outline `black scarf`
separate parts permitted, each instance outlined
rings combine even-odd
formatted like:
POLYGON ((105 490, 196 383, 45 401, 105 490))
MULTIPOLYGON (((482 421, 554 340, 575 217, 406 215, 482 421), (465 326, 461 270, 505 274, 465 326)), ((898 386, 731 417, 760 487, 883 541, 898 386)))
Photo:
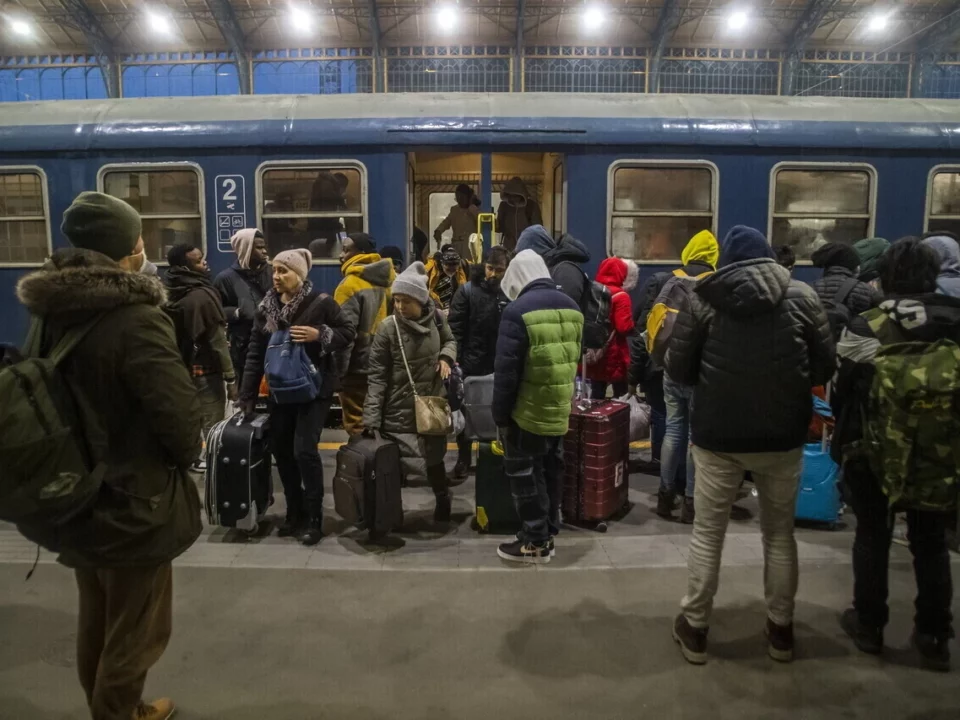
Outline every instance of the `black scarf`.
POLYGON ((275 289, 271 289, 265 296, 259 307, 260 311, 264 313, 266 321, 265 328, 271 334, 282 328, 286 328, 290 326, 292 318, 296 315, 305 298, 312 292, 313 287, 311 282, 307 279, 288 303, 283 304, 280 299, 280 295, 275 289))

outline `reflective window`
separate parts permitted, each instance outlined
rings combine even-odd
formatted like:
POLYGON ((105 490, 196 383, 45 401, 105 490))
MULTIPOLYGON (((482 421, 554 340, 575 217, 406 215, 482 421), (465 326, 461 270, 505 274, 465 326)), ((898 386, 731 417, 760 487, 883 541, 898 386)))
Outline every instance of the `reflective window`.
POLYGON ((0 264, 42 264, 50 253, 48 228, 44 198, 44 181, 40 173, 20 170, 7 171, 0 167, 0 264))
POLYGON ((933 178, 930 194, 926 230, 931 231, 950 231, 960 235, 960 170, 952 170, 936 173, 933 178))
POLYGON ((363 193, 363 179, 360 169, 353 167, 299 167, 281 168, 269 167, 260 174, 262 229, 265 235, 270 256, 291 248, 309 248, 316 262, 335 260, 339 257, 341 241, 347 234, 365 231, 365 211, 363 193))
POLYGON ((614 171, 610 254, 642 261, 679 261, 682 250, 692 236, 703 230, 714 230, 716 179, 713 168, 706 166, 673 166, 656 164, 648 166, 621 166, 614 171))
POLYGON ((787 245, 793 248, 798 261, 808 260, 816 249, 829 242, 853 243, 870 235, 873 214, 872 185, 874 176, 867 170, 844 168, 812 168, 776 169, 772 204, 771 243, 775 245, 787 245))
POLYGON ((102 181, 103 192, 125 201, 141 214, 142 232, 147 258, 154 262, 165 262, 168 251, 176 244, 189 244, 203 249, 203 219, 201 211, 201 186, 199 172, 193 168, 153 166, 138 167, 119 170, 108 170, 103 174, 102 181))

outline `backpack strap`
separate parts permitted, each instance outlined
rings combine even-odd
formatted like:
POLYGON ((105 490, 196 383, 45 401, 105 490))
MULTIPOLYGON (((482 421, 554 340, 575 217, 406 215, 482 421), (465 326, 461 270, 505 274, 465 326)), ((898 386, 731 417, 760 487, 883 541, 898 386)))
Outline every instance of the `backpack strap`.
POLYGON ((672 274, 677 277, 689 277, 687 273, 682 269, 684 268, 678 268, 674 270, 673 269, 672 274))
POLYGON ((248 288, 250 290, 252 299, 256 302, 256 298, 258 294, 261 296, 266 295, 261 288, 239 272, 233 267, 228 268, 232 274, 243 282, 248 288))
POLYGON ((67 331, 51 350, 47 357, 55 366, 59 366, 99 322, 108 313, 101 313, 81 325, 74 327, 67 331))
POLYGON ((833 301, 837 304, 844 304, 848 297, 859 282, 859 281, 855 276, 844 281, 834 296, 833 301))

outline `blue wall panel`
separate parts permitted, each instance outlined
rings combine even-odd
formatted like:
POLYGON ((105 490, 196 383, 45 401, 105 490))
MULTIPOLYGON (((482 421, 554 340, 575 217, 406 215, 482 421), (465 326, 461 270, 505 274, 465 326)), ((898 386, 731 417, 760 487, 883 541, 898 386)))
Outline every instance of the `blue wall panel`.
POLYGON ((123 69, 123 97, 170 97, 224 95, 239 95, 239 84, 236 65, 231 62, 226 63, 202 63, 139 65, 126 65, 123 69))

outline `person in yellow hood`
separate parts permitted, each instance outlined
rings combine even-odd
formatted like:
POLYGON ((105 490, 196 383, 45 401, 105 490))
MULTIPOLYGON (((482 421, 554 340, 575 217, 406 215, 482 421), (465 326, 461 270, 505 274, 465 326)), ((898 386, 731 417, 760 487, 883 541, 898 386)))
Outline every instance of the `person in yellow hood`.
POLYGON ((383 258, 376 252, 374 238, 364 233, 350 234, 344 241, 340 256, 343 279, 334 292, 334 300, 340 305, 343 316, 356 332, 354 341, 337 355, 337 364, 341 378, 339 395, 343 412, 344 429, 352 435, 363 431, 362 415, 367 389, 368 361, 370 345, 380 323, 390 312, 390 288, 395 278, 395 270, 392 260, 383 258))

